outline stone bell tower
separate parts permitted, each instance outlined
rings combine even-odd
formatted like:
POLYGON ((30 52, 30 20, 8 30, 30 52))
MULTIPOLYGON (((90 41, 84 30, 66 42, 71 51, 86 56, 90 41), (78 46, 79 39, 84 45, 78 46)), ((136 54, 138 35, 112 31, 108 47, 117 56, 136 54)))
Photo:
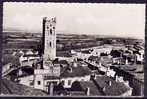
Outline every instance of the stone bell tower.
POLYGON ((56 22, 56 18, 52 18, 50 19, 46 17, 44 17, 43 20, 43 48, 44 46, 43 51, 43 59, 46 60, 54 60, 56 57, 56 34, 55 30, 56 22))
MULTIPOLYGON (((49 85, 45 84, 45 80, 44 79, 45 77, 49 77, 48 79, 50 82, 48 83, 53 83, 52 80, 54 79, 50 78, 51 77, 59 77, 60 75, 60 65, 58 64, 53 64, 53 61, 56 57, 56 35, 55 30, 56 22, 56 18, 50 18, 44 17, 43 20, 43 34, 42 38, 43 52, 42 50, 43 58, 43 68, 35 69, 34 72, 34 88, 41 89, 46 91, 46 87, 49 85)), ((53 89, 51 85, 51 91, 49 92, 53 93, 53 89)))

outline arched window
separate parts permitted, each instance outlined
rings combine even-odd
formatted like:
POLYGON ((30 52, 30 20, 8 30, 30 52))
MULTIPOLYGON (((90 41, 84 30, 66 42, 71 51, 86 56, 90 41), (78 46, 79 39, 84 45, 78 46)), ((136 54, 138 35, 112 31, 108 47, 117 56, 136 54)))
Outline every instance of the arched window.
POLYGON ((52 44, 50 41, 50 46, 51 48, 52 44))

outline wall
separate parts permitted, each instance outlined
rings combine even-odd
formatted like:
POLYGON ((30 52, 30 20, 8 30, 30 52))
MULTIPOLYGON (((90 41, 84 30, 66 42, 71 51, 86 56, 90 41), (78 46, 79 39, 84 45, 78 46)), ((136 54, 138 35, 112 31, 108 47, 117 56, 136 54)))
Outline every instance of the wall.
POLYGON ((34 85, 30 85, 31 81, 32 83, 34 79, 34 75, 30 75, 32 76, 28 76, 20 78, 19 77, 20 82, 19 83, 27 86, 34 87, 34 85))
POLYGON ((128 96, 132 96, 132 91, 133 89, 131 87, 130 89, 121 95, 119 95, 125 97, 128 96))

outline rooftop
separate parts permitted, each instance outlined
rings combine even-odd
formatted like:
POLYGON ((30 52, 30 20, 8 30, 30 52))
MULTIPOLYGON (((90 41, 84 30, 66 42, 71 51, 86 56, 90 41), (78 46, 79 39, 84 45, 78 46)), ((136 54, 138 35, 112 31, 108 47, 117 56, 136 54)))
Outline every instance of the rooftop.
POLYGON ((80 77, 91 74, 91 72, 88 67, 83 67, 78 65, 77 67, 76 65, 76 67, 72 65, 73 66, 63 67, 63 69, 61 70, 64 70, 60 72, 62 72, 60 76, 65 78, 72 77, 80 77), (72 68, 72 71, 68 70, 71 68, 72 68))
POLYGON ((69 63, 65 60, 55 60, 54 59, 53 64, 67 64, 69 63))
POLYGON ((39 57, 39 55, 33 54, 27 54, 23 55, 23 57, 39 57))
POLYGON ((64 52, 60 51, 57 51, 56 56, 59 57, 71 57, 73 56, 69 53, 71 52, 66 52, 62 51, 64 52))
POLYGON ((99 96, 103 95, 102 94, 95 84, 91 81, 80 81, 80 84, 83 89, 86 90, 87 86, 88 87, 90 88, 90 95, 93 96, 97 96, 95 95, 99 96))
POLYGON ((122 94, 128 90, 129 88, 124 85, 123 83, 119 82, 117 82, 111 78, 106 76, 97 76, 96 79, 97 84, 102 88, 106 87, 105 88, 105 89, 104 93, 109 96, 117 96, 122 94), (111 83, 111 87, 108 83, 108 81, 111 81, 112 85, 111 83))
POLYGON ((106 67, 108 64, 112 64, 112 58, 108 56, 102 56, 101 59, 101 64, 105 65, 106 67))
POLYGON ((6 79, 2 79, 1 88, 1 93, 5 94, 6 96, 6 94, 9 95, 13 94, 14 95, 20 95, 35 96, 43 96, 48 95, 46 93, 38 89, 36 89, 23 85, 16 83, 6 79))
POLYGON ((96 56, 91 56, 87 59, 89 60, 96 61, 100 61, 100 57, 96 56))
POLYGON ((91 54, 90 51, 91 50, 85 50, 80 52, 83 52, 81 53, 87 54, 91 54))

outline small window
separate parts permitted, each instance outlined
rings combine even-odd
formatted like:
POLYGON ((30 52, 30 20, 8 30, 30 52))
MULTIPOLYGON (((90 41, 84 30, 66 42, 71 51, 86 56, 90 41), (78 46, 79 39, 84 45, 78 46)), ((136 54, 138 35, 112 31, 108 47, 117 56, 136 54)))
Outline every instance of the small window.
POLYGON ((68 85, 71 85, 71 80, 68 80, 68 85))
POLYGON ((55 27, 52 28, 55 29, 55 27))
POLYGON ((41 83, 41 81, 38 81, 38 85, 42 84, 41 83))

